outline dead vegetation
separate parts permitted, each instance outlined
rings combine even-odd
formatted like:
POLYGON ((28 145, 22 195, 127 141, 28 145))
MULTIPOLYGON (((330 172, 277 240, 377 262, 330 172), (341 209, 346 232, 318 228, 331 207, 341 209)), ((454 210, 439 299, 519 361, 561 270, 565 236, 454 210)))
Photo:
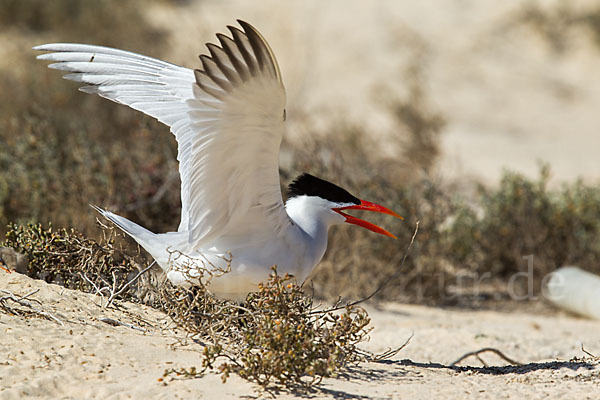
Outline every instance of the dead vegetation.
POLYGON ((139 292, 143 285, 135 286, 127 285, 126 290, 119 290, 126 284, 134 279, 142 269, 139 263, 141 259, 138 253, 128 253, 118 246, 116 239, 116 232, 114 228, 103 229, 104 235, 100 241, 88 238, 73 229, 55 229, 51 226, 45 229, 39 224, 30 224, 26 226, 18 226, 11 223, 3 246, 12 248, 28 257, 29 262, 26 273, 28 276, 74 289, 105 296, 111 301, 115 298, 132 300, 142 297, 139 292))
POLYGON ((221 373, 224 383, 232 372, 267 389, 271 386, 288 388, 313 386, 319 384, 323 378, 336 376, 349 365, 370 360, 371 355, 361 350, 356 346, 367 338, 370 320, 365 310, 359 307, 346 307, 342 311, 316 308, 311 298, 306 296, 290 275, 279 276, 273 267, 273 272, 266 283, 259 285, 258 291, 250 294, 242 305, 216 299, 203 293, 201 288, 184 290, 167 287, 162 292, 163 307, 179 326, 184 327, 194 338, 205 346, 201 368, 192 370, 165 370, 165 378, 174 375, 200 375, 215 368, 221 373))
MULTIPOLYGON (((280 388, 309 387, 319 384, 323 378, 335 376, 349 365, 372 360, 376 357, 359 349, 358 344, 368 338, 370 320, 365 310, 356 305, 326 308, 314 306, 312 298, 307 296, 290 275, 278 276, 275 266, 267 282, 259 285, 256 292, 250 294, 242 305, 213 297, 201 284, 188 289, 171 285, 163 276, 149 273, 149 267, 142 269, 139 265, 139 254, 130 255, 115 246, 114 229, 105 228, 105 236, 99 243, 73 230, 43 228, 37 224, 24 227, 11 225, 4 245, 27 255, 30 261, 27 270, 29 276, 100 296, 102 307, 117 306, 116 300, 126 300, 146 304, 163 311, 195 341, 203 345, 203 353, 200 359, 201 368, 185 371, 165 371, 165 378, 172 374, 196 376, 217 368, 225 382, 230 374, 234 373, 265 388, 280 388)), ((34 292, 21 297, 6 292, 0 299, 0 309, 10 315, 51 319, 61 324, 61 320, 44 310, 35 308, 28 299, 34 292)), ((104 317, 99 321, 114 325, 124 325, 119 321, 104 317)), ((380 357, 396 354, 391 352, 380 357)))
POLYGON ((521 366, 525 364, 514 360, 510 358, 503 353, 499 350, 495 348, 486 347, 476 351, 466 353, 450 364, 450 367, 455 366, 464 360, 470 357, 475 357, 486 367, 490 366, 479 356, 483 353, 490 352, 495 354, 502 359, 512 365, 517 366, 521 366))
POLYGON ((16 295, 9 291, 5 290, 0 291, 2 295, 0 298, 0 310, 9 315, 17 316, 27 318, 32 318, 30 317, 46 319, 53 321, 61 325, 64 325, 61 320, 49 312, 43 309, 40 301, 34 299, 30 299, 31 296, 37 293, 40 289, 36 289, 22 296, 16 295))

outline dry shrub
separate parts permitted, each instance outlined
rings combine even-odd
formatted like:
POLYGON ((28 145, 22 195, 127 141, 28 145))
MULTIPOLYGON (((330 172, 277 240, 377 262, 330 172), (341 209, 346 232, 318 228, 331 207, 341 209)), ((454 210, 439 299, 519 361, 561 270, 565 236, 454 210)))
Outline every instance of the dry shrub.
POLYGON ((154 124, 140 119, 125 129, 129 134, 119 142, 91 138, 81 121, 73 121, 70 129, 62 129, 53 117, 41 109, 31 112, 14 127, 19 133, 11 134, 7 141, 10 151, 0 151, 0 222, 13 222, 24 223, 42 221, 51 221, 58 227, 74 226, 87 234, 97 234, 95 227, 95 214, 87 204, 100 204, 142 222, 151 229, 172 226, 179 216, 179 181, 174 157, 175 149, 168 132, 156 132, 154 124))
MULTIPOLYGON (((103 294, 101 289, 107 290, 120 288, 135 276, 140 269, 138 261, 139 254, 130 254, 115 244, 116 233, 114 229, 105 229, 103 238, 99 241, 88 238, 73 229, 54 229, 50 225, 46 230, 39 224, 30 224, 26 226, 11 224, 8 229, 4 246, 12 248, 28 257, 27 275, 31 277, 85 292, 103 294)), ((127 290, 122 292, 117 298, 136 301, 140 296, 139 287, 132 286, 127 290)))
MULTIPOLYGON (((296 158, 302 167, 341 184, 359 197, 384 204, 405 217, 404 222, 366 212, 365 218, 390 229, 398 237, 397 241, 354 227, 336 227, 331 231, 327 254, 310 278, 317 296, 332 299, 340 295, 346 298, 358 298, 368 295, 386 281, 386 288, 377 294, 380 299, 391 299, 421 303, 457 304, 481 299, 477 279, 487 276, 484 281, 496 287, 504 287, 501 297, 507 296, 507 284, 517 272, 527 272, 528 264, 524 257, 533 255, 533 273, 534 295, 539 293, 544 276, 563 265, 574 264, 600 274, 600 188, 579 181, 554 190, 548 188, 549 167, 543 167, 539 179, 529 179, 517 173, 506 172, 498 187, 492 188, 480 185, 474 194, 468 198, 451 185, 435 181, 430 174, 417 172, 411 181, 399 170, 402 161, 380 158, 373 154, 369 137, 358 129, 344 129, 351 134, 346 141, 343 134, 333 136, 336 140, 323 140, 318 143, 305 145, 296 149, 296 158), (416 221, 420 221, 419 232, 406 263, 398 275, 398 269, 415 227, 416 221), (471 289, 463 287, 473 281, 471 289)), ((527 280, 518 278, 514 289, 516 293, 527 291, 527 280)))
POLYGON ((311 298, 306 297, 290 275, 280 276, 273 267, 273 272, 265 284, 259 284, 258 291, 250 294, 242 305, 215 298, 207 294, 203 288, 183 289, 165 285, 161 291, 163 307, 176 323, 204 345, 202 368, 186 370, 166 370, 164 376, 177 375, 198 376, 216 367, 222 375, 223 383, 232 372, 267 389, 272 385, 276 388, 309 387, 318 384, 325 377, 334 377, 348 365, 368 360, 370 355, 358 349, 357 345, 367 338, 369 319, 365 310, 359 307, 335 308, 321 311, 315 307, 311 298), (224 361, 216 366, 218 360, 224 361))

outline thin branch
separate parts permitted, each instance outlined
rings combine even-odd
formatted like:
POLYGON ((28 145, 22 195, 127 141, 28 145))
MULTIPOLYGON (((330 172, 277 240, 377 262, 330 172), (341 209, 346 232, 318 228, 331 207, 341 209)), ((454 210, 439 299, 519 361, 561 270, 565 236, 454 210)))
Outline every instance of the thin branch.
POLYGON ((131 324, 129 324, 110 318, 102 318, 98 320, 113 326, 124 326, 133 329, 143 331, 141 332, 146 332, 147 330, 140 327, 135 326, 131 324))
MULTIPOLYGON (((124 285, 117 291, 115 292, 113 287, 113 290, 110 296, 106 305, 106 307, 110 306, 116 296, 120 295, 123 292, 132 284, 136 281, 145 273, 151 269, 156 262, 157 261, 153 261, 149 266, 142 270, 138 272, 138 274, 124 285)), ((116 284, 116 279, 113 280, 114 284, 116 284)))
POLYGON ((396 271, 392 274, 384 279, 378 288, 369 295, 361 299, 351 302, 347 303, 343 306, 337 305, 334 306, 325 310, 319 310, 311 311, 308 315, 327 313, 343 309, 347 307, 351 307, 365 302, 371 299, 383 289, 403 272, 403 267, 413 245, 419 228, 420 221, 417 221, 416 223, 414 232, 412 236, 409 244, 406 250, 402 260, 396 271))
POLYGON ((32 310, 35 312, 48 318, 53 320, 58 323, 62 326, 64 327, 64 323, 59 319, 52 314, 48 312, 44 311, 40 311, 32 310))
POLYGON ((486 352, 492 352, 494 353, 504 360, 513 365, 519 366, 523 365, 523 364, 512 359, 503 354, 500 350, 493 348, 487 347, 489 348, 484 348, 476 351, 470 352, 465 354, 455 361, 450 364, 450 366, 454 366, 470 356, 475 356, 486 366, 485 362, 479 358, 479 354, 486 352))
POLYGON ((594 354, 591 353, 584 349, 584 346, 582 342, 581 347, 582 352, 583 352, 587 355, 595 359, 598 359, 599 357, 594 355, 594 354))
MULTIPOLYGON (((1 291, 6 294, 6 295, 0 298, 0 301, 9 300, 11 300, 17 303, 22 306, 29 307, 32 305, 27 302, 24 297, 15 295, 11 292, 7 290, 2 289, 1 291)), ((26 296, 30 296, 34 293, 30 293, 26 296)))
POLYGON ((16 296, 11 292, 7 290, 2 289, 1 291, 7 295, 0 298, 0 306, 5 310, 14 315, 25 315, 29 313, 45 317, 47 319, 53 320, 58 323, 62 326, 64 326, 64 323, 54 315, 46 311, 35 309, 32 306, 27 300, 34 301, 41 305, 42 304, 39 300, 33 299, 26 299, 39 291, 39 289, 36 289, 23 296, 16 296), (11 300, 16 303, 23 307, 26 307, 30 310, 18 310, 11 307, 6 304, 6 300, 11 300))
POLYGON ((414 336, 414 330, 409 337, 407 339, 402 345, 395 349, 389 349, 386 351, 380 354, 375 355, 370 361, 375 362, 380 362, 384 360, 387 360, 393 357, 399 352, 406 347, 414 336))
POLYGON ((97 295, 99 294, 102 298, 102 303, 104 299, 104 295, 102 294, 102 290, 107 289, 105 288, 100 289, 94 282, 89 279, 85 273, 86 272, 80 272, 80 276, 90 284, 91 284, 94 289, 96 290, 95 294, 97 295))
MULTIPOLYGON (((21 299, 24 300, 40 291, 39 287, 38 289, 33 290, 25 295, 24 296, 20 296, 21 299)), ((35 299, 30 299, 37 302, 41 305, 42 304, 39 300, 35 299)))
POLYGON ((476 354, 475 356, 479 362, 481 362, 483 366, 487 368, 488 367, 490 366, 483 360, 479 354, 476 354))

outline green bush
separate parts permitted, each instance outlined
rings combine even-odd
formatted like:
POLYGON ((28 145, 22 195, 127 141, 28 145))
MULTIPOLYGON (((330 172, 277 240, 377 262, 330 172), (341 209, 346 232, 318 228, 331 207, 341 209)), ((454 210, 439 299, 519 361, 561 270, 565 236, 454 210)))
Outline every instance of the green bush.
POLYGON ((587 186, 581 181, 563 186, 560 190, 549 190, 547 186, 550 172, 547 166, 542 168, 539 180, 530 180, 517 173, 506 173, 497 189, 486 189, 481 187, 476 209, 463 209, 447 232, 453 239, 449 254, 453 263, 468 266, 470 270, 481 273, 489 271, 497 278, 506 279, 512 274, 527 269, 527 264, 523 257, 533 254, 536 282, 560 266, 574 264, 600 274, 600 187, 587 186))

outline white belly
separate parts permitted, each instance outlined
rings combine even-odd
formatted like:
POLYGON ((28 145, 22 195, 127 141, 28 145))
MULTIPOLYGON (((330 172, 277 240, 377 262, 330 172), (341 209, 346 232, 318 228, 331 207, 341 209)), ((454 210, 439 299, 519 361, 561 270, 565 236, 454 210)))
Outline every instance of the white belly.
POLYGON ((167 276, 172 283, 181 285, 192 284, 200 278, 210 291, 219 297, 239 301, 243 301, 249 292, 258 290, 258 283, 267 281, 273 265, 277 266, 278 274, 283 275, 287 273, 294 276, 299 284, 303 282, 323 256, 326 246, 326 235, 324 243, 316 243, 309 238, 302 237, 302 233, 296 234, 292 232, 266 241, 247 239, 242 242, 237 242, 229 238, 224 238, 210 248, 199 252, 189 257, 183 256, 172 258, 167 276), (205 271, 201 276, 200 270, 205 271))

